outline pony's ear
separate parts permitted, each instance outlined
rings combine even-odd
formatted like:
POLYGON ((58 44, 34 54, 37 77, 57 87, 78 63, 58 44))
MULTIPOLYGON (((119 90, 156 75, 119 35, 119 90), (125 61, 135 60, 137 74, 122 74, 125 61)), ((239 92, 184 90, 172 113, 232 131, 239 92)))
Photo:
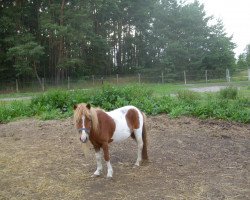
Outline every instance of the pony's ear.
POLYGON ((76 103, 73 107, 73 108, 75 111, 77 107, 76 103))
POLYGON ((90 111, 91 106, 88 102, 86 106, 90 111))

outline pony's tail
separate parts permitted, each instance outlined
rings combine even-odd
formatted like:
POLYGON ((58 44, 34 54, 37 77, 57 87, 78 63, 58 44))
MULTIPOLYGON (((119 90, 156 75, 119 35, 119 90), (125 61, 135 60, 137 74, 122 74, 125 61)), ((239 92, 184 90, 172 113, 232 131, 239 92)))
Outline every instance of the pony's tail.
POLYGON ((147 138, 146 123, 146 117, 144 113, 142 113, 143 115, 143 120, 142 135, 143 144, 142 153, 142 159, 144 160, 148 160, 147 147, 147 138))

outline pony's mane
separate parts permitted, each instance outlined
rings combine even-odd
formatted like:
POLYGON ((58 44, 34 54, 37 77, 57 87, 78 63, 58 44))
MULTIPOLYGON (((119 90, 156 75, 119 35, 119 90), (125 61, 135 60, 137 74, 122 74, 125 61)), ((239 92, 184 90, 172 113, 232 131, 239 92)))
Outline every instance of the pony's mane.
POLYGON ((85 103, 80 103, 82 104, 78 104, 77 107, 74 112, 74 119, 75 125, 81 122, 82 118, 83 114, 84 115, 88 118, 92 120, 92 127, 95 133, 96 132, 97 134, 98 130, 98 123, 99 125, 98 121, 97 112, 98 110, 102 110, 103 109, 95 108, 91 107, 90 110, 87 108, 85 103))

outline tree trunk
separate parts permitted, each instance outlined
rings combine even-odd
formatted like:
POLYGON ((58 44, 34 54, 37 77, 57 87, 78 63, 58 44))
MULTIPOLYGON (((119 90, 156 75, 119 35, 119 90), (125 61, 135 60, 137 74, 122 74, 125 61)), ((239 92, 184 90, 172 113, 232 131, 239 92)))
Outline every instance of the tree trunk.
MULTIPOLYGON (((62 35, 59 42, 59 49, 58 60, 57 65, 62 63, 63 57, 64 56, 63 53, 64 42, 64 38, 62 35)), ((61 6, 60 17, 59 25, 62 26, 63 26, 64 22, 64 14, 65 0, 62 0, 61 6)), ((60 66, 59 69, 57 66, 56 75, 56 82, 57 84, 61 81, 63 72, 63 70, 60 66)))
POLYGON ((38 74, 35 61, 33 63, 33 69, 35 74, 40 86, 41 86, 42 90, 43 89, 43 85, 41 79, 38 74))
POLYGON ((122 60, 122 24, 120 19, 118 22, 118 42, 117 55, 116 57, 117 61, 117 65, 119 69, 119 72, 120 70, 123 74, 124 69, 123 71, 122 60))

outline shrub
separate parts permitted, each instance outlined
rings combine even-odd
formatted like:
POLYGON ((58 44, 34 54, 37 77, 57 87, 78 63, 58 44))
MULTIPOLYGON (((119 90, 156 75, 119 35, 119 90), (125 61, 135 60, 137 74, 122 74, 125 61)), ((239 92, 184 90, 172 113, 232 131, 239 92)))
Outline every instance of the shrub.
POLYGON ((178 99, 188 103, 193 103, 200 99, 200 97, 199 93, 188 90, 180 90, 179 92, 178 90, 177 97, 178 99))
POLYGON ((145 98, 152 96, 152 92, 150 90, 143 88, 142 90, 142 86, 138 85, 121 87, 117 87, 108 85, 105 85, 102 89, 93 95, 90 99, 90 103, 94 104, 93 105, 101 107, 107 110, 111 110, 116 108, 119 107, 131 104, 135 100, 138 102, 144 102, 145 98))
POLYGON ((237 87, 231 87, 231 86, 224 89, 221 89, 219 93, 219 97, 221 98, 228 99, 236 99, 238 95, 238 91, 237 87))
POLYGON ((0 105, 0 122, 12 121, 14 118, 28 116, 38 116, 44 119, 57 119, 72 116, 73 112, 72 106, 77 103, 86 102, 92 103, 95 107, 100 107, 106 110, 110 110, 127 105, 133 105, 150 115, 155 115, 161 113, 166 113, 173 117, 177 117, 181 115, 186 115, 204 118, 214 118, 230 120, 246 123, 250 123, 250 103, 249 99, 237 97, 237 89, 232 88, 221 91, 218 95, 211 94, 203 95, 190 91, 185 90, 178 92, 177 96, 163 96, 157 97, 153 96, 152 91, 142 85, 138 85, 121 87, 106 85, 102 88, 97 90, 84 91, 86 90, 67 91, 57 90, 48 92, 33 98, 30 102, 15 101, 11 103, 0 105))
POLYGON ((33 98, 31 102, 31 106, 33 107, 35 111, 39 113, 39 111, 46 111, 57 110, 57 109, 63 113, 72 110, 73 105, 81 102, 85 102, 89 101, 90 97, 90 96, 89 94, 88 96, 86 91, 78 90, 73 92, 69 91, 59 90, 53 90, 33 98))
POLYGON ((28 103, 26 103, 22 101, 14 101, 12 102, 7 104, 0 107, 0 123, 7 122, 12 120, 18 117, 28 117, 32 116, 31 108, 28 103))

